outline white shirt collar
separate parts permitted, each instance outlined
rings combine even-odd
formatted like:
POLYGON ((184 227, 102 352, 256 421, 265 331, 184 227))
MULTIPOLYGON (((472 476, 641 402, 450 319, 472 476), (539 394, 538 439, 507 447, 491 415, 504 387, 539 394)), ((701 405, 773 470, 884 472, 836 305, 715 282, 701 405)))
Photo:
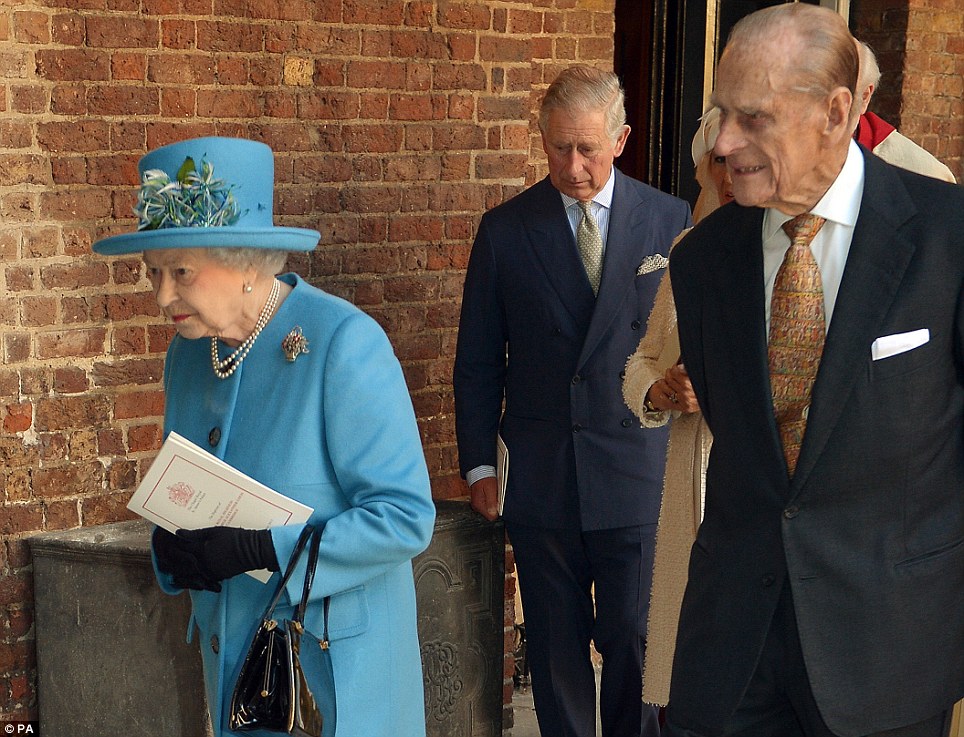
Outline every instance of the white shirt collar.
MULTIPOLYGON (((602 190, 595 195, 591 201, 610 210, 614 191, 615 171, 614 167, 610 171, 610 176, 602 190)), ((569 208, 578 202, 578 200, 560 192, 565 208, 569 208)))
MULTIPOLYGON (((864 183, 864 163, 863 156, 856 141, 850 140, 847 157, 839 174, 825 194, 810 211, 828 221, 854 228, 860 209, 864 183)), ((763 241, 767 242, 791 217, 774 208, 766 208, 764 216, 763 231, 763 241)))

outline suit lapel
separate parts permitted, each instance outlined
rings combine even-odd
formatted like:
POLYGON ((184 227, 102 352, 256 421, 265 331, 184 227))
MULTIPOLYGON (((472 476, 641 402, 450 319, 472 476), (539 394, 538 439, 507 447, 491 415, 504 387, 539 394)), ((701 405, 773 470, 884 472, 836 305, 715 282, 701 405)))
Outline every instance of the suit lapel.
POLYGON ((783 452, 774 416, 769 375, 763 264, 762 223, 764 210, 760 208, 746 208, 730 205, 735 217, 726 226, 723 260, 715 267, 710 265, 717 281, 716 293, 722 295, 724 309, 719 310, 722 326, 716 350, 726 353, 730 374, 727 392, 737 387, 746 410, 745 417, 760 421, 760 425, 745 428, 755 441, 769 445, 771 457, 781 460, 780 469, 786 474, 782 462, 783 452), (733 285, 748 285, 743 289, 736 289, 733 285))
POLYGON ((865 184, 859 213, 814 388, 810 415, 793 484, 795 492, 802 487, 826 445, 843 410, 848 396, 858 375, 865 372, 871 344, 876 337, 896 295, 905 271, 914 254, 915 246, 901 235, 901 226, 916 214, 916 209, 901 180, 892 169, 865 151, 865 184))
POLYGON ((533 188, 537 193, 538 200, 533 203, 531 219, 526 226, 530 241, 548 281, 567 310, 573 317, 582 330, 586 329, 592 313, 595 300, 572 234, 560 194, 546 178, 533 188))
POLYGON ((591 355, 601 341, 634 284, 637 269, 643 257, 655 252, 656 243, 652 237, 647 218, 648 212, 644 202, 622 173, 616 169, 613 196, 608 229, 607 242, 599 291, 579 362, 581 366, 591 355))

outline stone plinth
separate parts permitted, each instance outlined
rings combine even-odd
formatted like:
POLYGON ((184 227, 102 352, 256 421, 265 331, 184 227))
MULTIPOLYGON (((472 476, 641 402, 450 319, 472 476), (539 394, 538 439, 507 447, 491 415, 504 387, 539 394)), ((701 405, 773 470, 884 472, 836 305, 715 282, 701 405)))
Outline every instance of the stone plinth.
MULTIPOLYGON (((141 520, 39 535, 29 540, 34 562, 40 727, 44 737, 102 737, 109 734, 167 737, 200 737, 208 733, 198 646, 184 642, 191 603, 186 595, 169 597, 158 589, 151 566, 149 550, 150 526, 141 520)), ((433 542, 414 562, 424 677, 428 737, 494 737, 502 733, 504 534, 502 525, 485 522, 462 502, 440 501, 433 542)))

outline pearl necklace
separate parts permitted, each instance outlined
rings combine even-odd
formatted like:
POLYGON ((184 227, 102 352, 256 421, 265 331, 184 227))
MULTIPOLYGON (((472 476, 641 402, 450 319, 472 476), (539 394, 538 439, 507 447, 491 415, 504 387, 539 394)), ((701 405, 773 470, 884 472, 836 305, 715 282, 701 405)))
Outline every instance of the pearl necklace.
POLYGON ((280 282, 274 278, 270 294, 262 310, 251 334, 225 359, 219 361, 218 336, 211 336, 211 357, 214 374, 220 379, 225 379, 232 375, 241 364, 251 348, 253 344, 272 316, 276 306, 280 292, 280 282))

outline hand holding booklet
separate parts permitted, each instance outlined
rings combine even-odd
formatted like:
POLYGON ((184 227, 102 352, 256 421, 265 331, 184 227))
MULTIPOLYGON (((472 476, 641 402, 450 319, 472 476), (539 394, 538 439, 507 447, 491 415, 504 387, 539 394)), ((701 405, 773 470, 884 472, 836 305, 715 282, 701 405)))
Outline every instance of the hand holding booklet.
MULTIPOLYGON (((219 526, 253 529, 260 529, 306 522, 313 509, 269 488, 175 433, 171 432, 127 506, 136 513, 172 533, 180 529, 197 529, 219 526)), ((250 571, 250 575, 264 582, 270 577, 269 571, 250 571)))

